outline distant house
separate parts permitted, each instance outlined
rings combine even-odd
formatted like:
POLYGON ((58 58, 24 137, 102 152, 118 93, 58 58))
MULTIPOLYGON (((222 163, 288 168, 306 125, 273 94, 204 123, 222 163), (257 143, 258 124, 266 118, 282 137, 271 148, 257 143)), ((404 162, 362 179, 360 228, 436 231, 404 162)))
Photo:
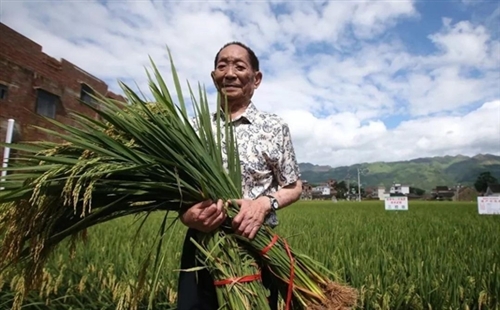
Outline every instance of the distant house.
POLYGON ((487 190, 484 195, 485 196, 493 196, 500 197, 500 184, 488 184, 488 186, 487 190))
POLYGON ((333 179, 329 179, 326 184, 331 188, 333 189, 335 188, 337 184, 337 180, 333 179))
POLYGON ((379 200, 385 200, 385 198, 389 195, 387 194, 386 193, 386 188, 383 186, 379 186, 377 192, 377 196, 379 200))
POLYGON ((323 186, 319 186, 312 188, 313 195, 315 194, 326 195, 330 195, 331 191, 331 188, 328 186, 321 185, 323 186))
POLYGON ((389 193, 392 195, 399 194, 408 195, 410 192, 410 186, 397 183, 391 186, 389 193))
POLYGON ((446 186, 436 186, 431 192, 431 198, 435 200, 452 200, 455 195, 455 190, 446 186))
POLYGON ((327 182, 316 185, 318 186, 313 187, 309 185, 308 189, 307 187, 307 193, 304 189, 304 185, 303 188, 303 197, 307 197, 304 199, 331 199, 338 193, 335 189, 336 184, 336 180, 331 179, 327 181, 327 182))
POLYGON ((455 202, 456 201, 476 201, 477 199, 478 194, 474 187, 468 186, 460 186, 454 197, 455 202))
POLYGON ((376 189, 372 187, 367 187, 366 186, 364 195, 369 198, 374 198, 378 197, 377 193, 377 189, 376 189))
POLYGON ((301 199, 311 199, 312 197, 312 186, 309 184, 307 180, 303 180, 302 183, 302 190, 301 199))

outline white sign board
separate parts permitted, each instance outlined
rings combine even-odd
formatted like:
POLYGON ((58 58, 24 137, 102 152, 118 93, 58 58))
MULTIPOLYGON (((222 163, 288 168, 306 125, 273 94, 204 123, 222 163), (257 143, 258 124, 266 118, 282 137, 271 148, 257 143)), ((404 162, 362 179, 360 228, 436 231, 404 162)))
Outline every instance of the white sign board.
POLYGON ((488 196, 486 197, 478 197, 478 210, 479 214, 499 214, 500 216, 500 197, 488 196))
POLYGON ((386 197, 385 200, 385 210, 400 210, 407 211, 408 209, 408 201, 407 197, 386 197))

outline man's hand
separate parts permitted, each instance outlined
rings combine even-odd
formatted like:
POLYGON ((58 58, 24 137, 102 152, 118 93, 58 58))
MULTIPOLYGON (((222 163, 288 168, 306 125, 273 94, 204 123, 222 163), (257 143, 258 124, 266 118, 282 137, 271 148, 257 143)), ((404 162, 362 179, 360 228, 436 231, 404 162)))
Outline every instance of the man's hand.
POLYGON ((234 201, 240 206, 240 211, 234 218, 232 222, 232 226, 236 233, 250 239, 253 239, 264 222, 265 218, 271 209, 269 198, 265 197, 262 197, 255 200, 242 199, 234 201))
POLYGON ((209 200, 207 201, 201 202, 194 205, 181 215, 180 219, 183 224, 189 227, 200 231, 206 233, 211 232, 222 224, 226 218, 226 214, 223 208, 223 201, 218 199, 217 203, 213 203, 213 202, 209 200))

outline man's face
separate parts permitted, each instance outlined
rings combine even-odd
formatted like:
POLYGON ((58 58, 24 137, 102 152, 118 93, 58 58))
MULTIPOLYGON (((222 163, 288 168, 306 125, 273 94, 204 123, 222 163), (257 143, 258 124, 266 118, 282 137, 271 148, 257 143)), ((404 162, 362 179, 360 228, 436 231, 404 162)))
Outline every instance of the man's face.
POLYGON ((243 101, 250 100, 255 89, 257 89, 260 84, 262 78, 262 74, 253 70, 250 64, 248 52, 243 48, 237 45, 230 45, 220 51, 215 70, 213 72, 215 82, 220 90, 227 96, 228 102, 243 101))

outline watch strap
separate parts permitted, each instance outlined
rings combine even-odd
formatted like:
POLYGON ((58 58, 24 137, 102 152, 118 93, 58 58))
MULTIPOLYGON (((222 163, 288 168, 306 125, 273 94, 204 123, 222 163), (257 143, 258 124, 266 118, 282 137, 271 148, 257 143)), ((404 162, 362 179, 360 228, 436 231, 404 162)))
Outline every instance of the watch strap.
POLYGON ((270 195, 265 195, 270 199, 271 207, 272 211, 274 211, 278 210, 279 206, 279 204, 277 200, 274 196, 270 195))

